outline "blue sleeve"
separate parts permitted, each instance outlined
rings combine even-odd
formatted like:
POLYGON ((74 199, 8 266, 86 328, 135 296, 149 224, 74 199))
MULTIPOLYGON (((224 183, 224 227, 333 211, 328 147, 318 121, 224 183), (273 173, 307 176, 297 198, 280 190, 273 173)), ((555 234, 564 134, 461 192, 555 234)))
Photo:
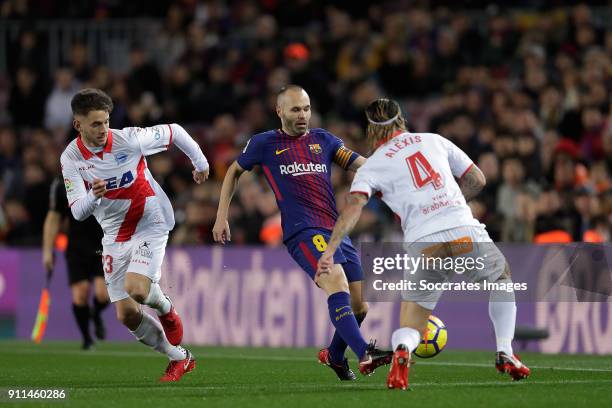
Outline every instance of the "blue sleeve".
POLYGON ((238 164, 244 169, 248 171, 252 170, 254 166, 261 163, 262 153, 262 148, 261 137, 253 136, 248 142, 237 159, 238 164))

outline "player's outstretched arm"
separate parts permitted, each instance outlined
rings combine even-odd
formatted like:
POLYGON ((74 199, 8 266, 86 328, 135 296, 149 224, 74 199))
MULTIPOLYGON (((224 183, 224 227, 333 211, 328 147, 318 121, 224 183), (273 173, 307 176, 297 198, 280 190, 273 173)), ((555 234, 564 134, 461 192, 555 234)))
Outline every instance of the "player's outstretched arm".
POLYGON ((347 170, 355 172, 363 165, 365 164, 367 159, 361 156, 358 156, 349 166, 347 170))
POLYGON ((333 255, 346 235, 352 230, 359 219, 363 208, 368 203, 368 196, 358 193, 353 193, 348 196, 346 205, 343 209, 334 227, 330 240, 324 253, 318 261, 317 276, 323 273, 329 273, 333 264, 333 255))
POLYGON ((486 179, 484 175, 480 169, 476 165, 472 165, 470 169, 459 179, 459 185, 462 192, 467 202, 473 198, 476 197, 486 184, 486 179))
POLYGON ((215 242, 219 242, 223 244, 227 241, 231 241, 231 235, 228 220, 228 213, 231 200, 234 194, 240 177, 245 170, 235 161, 228 169, 222 184, 216 220, 213 229, 213 238, 215 242))

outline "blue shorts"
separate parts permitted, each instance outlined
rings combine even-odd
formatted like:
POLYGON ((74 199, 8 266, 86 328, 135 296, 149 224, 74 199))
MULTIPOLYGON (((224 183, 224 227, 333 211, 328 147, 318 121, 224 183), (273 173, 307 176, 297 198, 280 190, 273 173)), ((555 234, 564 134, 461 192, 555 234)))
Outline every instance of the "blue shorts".
MULTIPOLYGON (((311 228, 299 232, 285 242, 288 251, 292 257, 304 271, 306 271, 313 281, 316 273, 318 260, 327 247, 327 243, 331 236, 331 231, 321 228, 311 228)), ((345 237, 334 255, 334 263, 342 266, 346 275, 348 282, 360 281, 364 279, 359 256, 350 239, 345 237)))

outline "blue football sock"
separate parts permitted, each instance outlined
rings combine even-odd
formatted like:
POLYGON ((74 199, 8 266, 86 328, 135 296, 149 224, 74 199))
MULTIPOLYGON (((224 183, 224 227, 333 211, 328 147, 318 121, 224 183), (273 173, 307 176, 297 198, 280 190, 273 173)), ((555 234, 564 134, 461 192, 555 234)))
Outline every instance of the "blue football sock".
POLYGON ((337 292, 328 297, 328 306, 331 321, 340 337, 344 340, 357 356, 360 360, 364 356, 367 348, 367 344, 363 338, 360 332, 359 326, 350 306, 350 297, 348 293, 344 292, 337 292))
MULTIPOLYGON (((334 333, 332 340, 328 348, 330 356, 330 360, 335 363, 340 364, 344 361, 344 354, 347 347, 347 343, 341 337, 337 330, 334 333)), ((360 327, 365 318, 368 313, 363 313, 361 314, 356 314, 355 318, 359 327, 360 327)))

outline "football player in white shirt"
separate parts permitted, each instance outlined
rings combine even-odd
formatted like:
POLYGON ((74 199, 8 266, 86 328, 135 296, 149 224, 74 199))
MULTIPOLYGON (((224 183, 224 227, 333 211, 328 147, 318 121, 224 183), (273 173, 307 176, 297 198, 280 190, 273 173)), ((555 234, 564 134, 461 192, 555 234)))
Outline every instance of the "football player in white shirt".
MULTIPOLYGON (((370 104, 366 110, 368 122, 367 137, 374 151, 365 164, 356 172, 348 201, 336 223, 326 251, 319 260, 317 274, 327 273, 333 262, 333 255, 342 239, 351 231, 372 194, 379 193, 382 200, 400 217, 407 249, 417 249, 419 254, 432 249, 436 251, 434 256, 446 257, 466 254, 464 242, 469 242, 469 256, 484 256, 484 268, 468 273, 468 278, 475 282, 487 281, 511 284, 510 271, 503 255, 492 242, 483 225, 474 219, 466 202, 476 196, 485 185, 485 177, 468 156, 450 141, 437 134, 408 132, 398 103, 388 99, 378 99, 370 104)), ((427 327, 427 321, 443 291, 413 291, 403 292, 400 316, 400 328, 392 334, 392 345, 395 352, 387 383, 389 388, 407 389, 408 385, 408 373, 411 353, 418 345, 427 327)), ((513 292, 490 291, 489 314, 495 330, 497 347, 496 366, 498 371, 508 373, 515 381, 527 377, 530 371, 513 352, 511 344, 515 331, 516 306, 513 292)), ((452 276, 437 271, 423 270, 432 281, 446 281, 452 276)))
POLYGON ((62 173, 72 214, 79 221, 93 214, 104 232, 102 260, 106 284, 110 299, 115 304, 117 317, 140 342, 169 357, 170 362, 160 382, 176 382, 186 373, 194 369, 196 360, 189 351, 180 346, 183 335, 182 322, 169 299, 160 289, 161 267, 169 232, 174 226, 173 212, 169 199, 147 169, 145 156, 167 150, 173 143, 188 156, 194 166, 193 179, 198 185, 208 179, 209 165, 199 146, 180 125, 174 124, 142 128, 109 129, 109 118, 113 105, 111 98, 100 89, 83 89, 74 96, 71 102, 74 119, 73 124, 79 134, 66 148, 61 156, 62 173), (147 305, 156 311, 159 321, 143 311, 141 305, 147 305))

